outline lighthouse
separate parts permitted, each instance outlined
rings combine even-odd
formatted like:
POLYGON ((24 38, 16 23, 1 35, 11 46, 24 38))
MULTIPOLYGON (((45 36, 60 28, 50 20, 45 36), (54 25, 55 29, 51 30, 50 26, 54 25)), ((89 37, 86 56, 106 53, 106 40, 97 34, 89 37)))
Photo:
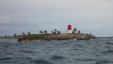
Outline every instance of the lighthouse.
POLYGON ((72 33, 72 25, 68 25, 68 33, 72 33))

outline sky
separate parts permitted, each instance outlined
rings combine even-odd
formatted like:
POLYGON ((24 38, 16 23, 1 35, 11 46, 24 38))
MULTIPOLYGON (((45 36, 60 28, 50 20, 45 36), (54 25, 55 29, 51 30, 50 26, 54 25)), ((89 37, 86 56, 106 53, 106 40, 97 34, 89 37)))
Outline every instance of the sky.
POLYGON ((83 33, 91 33, 96 36, 113 36, 113 0, 0 0, 0 35, 9 35, 16 34, 14 33, 20 34, 23 32, 39 33, 40 30, 46 30, 49 32, 54 29, 60 30, 62 32, 67 32, 67 25, 70 24, 74 27, 72 28, 77 28, 77 30, 79 30, 83 33))

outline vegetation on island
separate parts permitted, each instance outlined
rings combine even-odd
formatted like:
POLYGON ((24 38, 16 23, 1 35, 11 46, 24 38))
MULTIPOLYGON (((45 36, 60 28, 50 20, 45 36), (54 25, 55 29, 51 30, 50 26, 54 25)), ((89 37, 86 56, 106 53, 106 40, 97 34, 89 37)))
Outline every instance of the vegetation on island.
POLYGON ((90 34, 79 33, 81 32, 79 30, 76 34, 74 30, 72 33, 60 33, 62 32, 56 29, 55 29, 51 31, 51 33, 48 33, 46 30, 42 31, 43 30, 39 31, 39 34, 34 34, 28 33, 26 36, 23 32, 23 35, 20 37, 18 39, 19 42, 24 41, 43 41, 47 40, 45 41, 56 40, 67 40, 71 39, 84 40, 88 40, 92 38, 94 38, 96 37, 90 34))
POLYGON ((50 34, 47 30, 42 31, 41 29, 38 34, 33 34, 30 32, 22 32, 21 35, 19 35, 15 33, 14 35, 10 36, 5 35, 4 37, 2 35, 2 38, 13 38, 17 38, 19 42, 24 41, 44 41, 57 40, 67 40, 71 39, 84 40, 88 40, 92 38, 95 38, 95 36, 91 35, 91 33, 88 34, 80 33, 80 31, 76 31, 76 29, 72 31, 74 32, 70 33, 60 33, 62 32, 56 29, 52 30, 50 34))

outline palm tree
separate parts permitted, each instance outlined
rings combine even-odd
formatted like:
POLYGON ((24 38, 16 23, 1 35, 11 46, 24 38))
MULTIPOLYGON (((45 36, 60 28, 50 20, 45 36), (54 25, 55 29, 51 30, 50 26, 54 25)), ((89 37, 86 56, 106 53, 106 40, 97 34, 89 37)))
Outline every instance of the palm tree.
POLYGON ((17 36, 16 32, 13 36, 13 37, 17 37, 17 36))
POLYGON ((62 34, 60 33, 62 32, 58 31, 57 30, 58 34, 62 34))
POLYGON ((30 36, 32 34, 29 32, 27 32, 27 35, 30 36))
POLYGON ((58 29, 54 29, 55 33, 57 30, 58 29))
POLYGON ((53 35, 54 33, 53 29, 52 31, 51 31, 53 35))
POLYGON ((25 32, 22 32, 22 35, 25 36, 25 32))
POLYGON ((57 29, 54 29, 54 34, 57 34, 57 29))
POLYGON ((44 33, 47 34, 47 31, 45 29, 44 33))
POLYGON ((80 34, 80 30, 79 29, 78 34, 80 34))
POLYGON ((9 36, 5 35, 4 38, 7 38, 9 36))
POLYGON ((75 33, 77 30, 78 29, 74 28, 72 33, 75 33))

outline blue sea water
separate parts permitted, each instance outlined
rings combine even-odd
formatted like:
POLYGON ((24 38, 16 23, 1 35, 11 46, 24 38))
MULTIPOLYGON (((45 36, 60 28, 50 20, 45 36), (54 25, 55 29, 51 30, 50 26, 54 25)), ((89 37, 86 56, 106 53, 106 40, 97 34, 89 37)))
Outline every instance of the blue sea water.
POLYGON ((28 42, 22 43, 16 42, 16 39, 15 41, 11 39, 12 40, 8 40, 4 39, 5 40, 0 39, 0 64, 113 64, 113 38, 96 38, 98 39, 90 40, 80 40, 82 41, 70 40, 54 41, 46 41, 32 42, 28 42))

